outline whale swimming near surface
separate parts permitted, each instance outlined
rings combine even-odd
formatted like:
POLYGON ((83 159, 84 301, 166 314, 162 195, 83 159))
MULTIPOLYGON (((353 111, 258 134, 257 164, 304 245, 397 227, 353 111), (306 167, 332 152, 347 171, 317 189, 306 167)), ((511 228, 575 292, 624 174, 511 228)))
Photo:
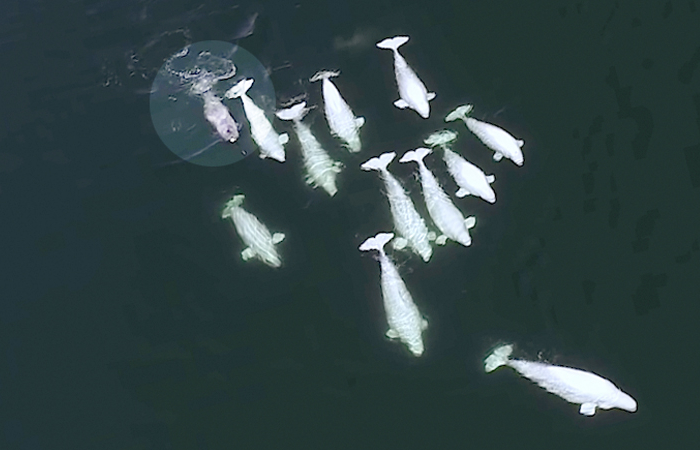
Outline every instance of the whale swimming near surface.
POLYGON ((243 105, 245 114, 247 119, 250 124, 251 135, 253 139, 260 148, 260 158, 271 158, 281 162, 285 162, 285 151, 283 146, 287 143, 289 138, 287 134, 283 133, 278 135, 274 130, 264 111, 255 104, 246 93, 253 84, 254 80, 251 77, 240 81, 225 93, 226 98, 241 98, 243 105))
POLYGON ((381 284, 382 294, 389 329, 385 335, 391 339, 400 339, 415 356, 422 356, 424 349, 422 338, 422 332, 428 327, 428 322, 421 315, 395 266, 384 251, 384 245, 394 237, 394 233, 379 233, 375 236, 368 238, 359 247, 360 251, 378 250, 379 254, 381 284))
POLYGON ((228 109, 217 96, 210 91, 207 91, 202 94, 204 101, 204 115, 207 120, 216 130, 220 137, 226 141, 233 143, 239 138, 239 124, 235 122, 228 109))
POLYGON ((533 381, 546 390, 572 403, 581 405, 579 411, 581 415, 592 416, 596 413, 596 408, 607 409, 617 408, 632 412, 637 411, 637 403, 632 397, 622 391, 610 381, 595 374, 578 369, 567 367, 515 359, 510 359, 513 349, 512 345, 508 344, 497 347, 485 360, 485 371, 490 372, 501 366, 506 365, 511 367, 525 377, 533 381))
POLYGON ((400 237, 395 240, 393 245, 395 249, 403 249, 407 245, 427 263, 432 255, 432 248, 429 241, 435 239, 434 233, 429 232, 423 219, 419 214, 410 198, 398 180, 387 170, 387 166, 396 156, 396 152, 390 152, 370 159, 361 165, 361 169, 366 171, 373 170, 378 171, 385 184, 387 197, 389 201, 395 228, 400 237))
POLYGON ((395 107, 402 109, 409 108, 417 112, 421 117, 425 119, 429 118, 430 112, 429 102, 437 95, 433 92, 428 92, 425 86, 415 73, 408 65, 404 58, 398 53, 398 48, 409 40, 409 36, 397 36, 392 38, 386 38, 375 45, 379 48, 392 50, 394 57, 394 63, 395 75, 400 98, 394 102, 395 107))
POLYGON ((497 162, 504 157, 511 160, 518 166, 522 166, 524 161, 523 153, 521 149, 525 142, 515 138, 506 131, 501 128, 489 123, 477 120, 466 115, 473 109, 473 105, 464 105, 458 107, 446 116, 445 121, 450 122, 460 119, 464 121, 469 130, 480 139, 485 146, 494 151, 493 159, 497 162))
POLYGON ((310 82, 314 82, 322 80, 322 91, 324 107, 324 112, 332 134, 336 137, 344 141, 346 147, 350 152, 355 153, 361 151, 361 144, 359 132, 366 120, 362 117, 355 117, 353 112, 340 93, 330 78, 338 76, 341 73, 337 71, 320 71, 310 78, 310 82))
POLYGON ((443 130, 432 134, 424 140, 425 144, 433 147, 438 146, 443 149, 443 158, 447 166, 449 172, 459 187, 455 194, 459 199, 469 195, 477 196, 490 203, 495 203, 496 199, 496 195, 490 184, 495 181, 495 175, 485 175, 483 171, 479 168, 451 150, 448 144, 456 139, 457 133, 450 130, 443 130))
POLYGON ((421 183, 425 202, 429 213, 434 223, 442 233, 436 240, 437 245, 444 245, 449 238, 465 246, 470 246, 472 241, 469 231, 476 223, 475 216, 470 216, 465 219, 461 212, 453 203, 440 186, 436 178, 426 166, 423 160, 425 156, 431 153, 431 149, 419 148, 406 152, 398 162, 404 163, 413 161, 418 163, 421 183))
POLYGON ((281 120, 289 120, 293 121, 293 126, 298 138, 302 152, 303 160, 306 171, 306 182, 314 187, 321 186, 330 196, 334 196, 338 190, 336 184, 336 177, 342 168, 342 163, 333 161, 321 145, 313 134, 309 126, 303 123, 302 119, 309 110, 306 106, 306 102, 302 102, 285 109, 277 111, 276 114, 281 120))
POLYGON ((222 218, 229 218, 231 219, 238 234, 246 246, 241 255, 243 260, 246 261, 254 257, 259 259, 270 267, 277 268, 281 266, 282 262, 275 245, 281 242, 286 236, 282 233, 277 233, 271 234, 267 227, 262 223, 255 216, 244 209, 241 206, 245 196, 239 193, 226 203, 222 213, 222 218))

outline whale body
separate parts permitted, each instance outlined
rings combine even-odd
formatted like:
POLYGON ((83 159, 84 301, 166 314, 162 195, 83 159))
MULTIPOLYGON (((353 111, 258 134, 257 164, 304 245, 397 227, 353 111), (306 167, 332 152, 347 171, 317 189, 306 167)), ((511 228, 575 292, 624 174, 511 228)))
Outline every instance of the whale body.
POLYGON ((510 366, 522 375, 538 384, 539 386, 571 403, 580 404, 579 414, 593 416, 597 408, 606 409, 618 408, 631 412, 637 411, 637 403, 632 397, 622 391, 610 381, 593 373, 573 368, 515 359, 509 359, 514 347, 510 344, 499 346, 485 360, 485 372, 490 372, 503 365, 510 366))
POLYGON ((202 96, 204 99, 204 113, 205 117, 216 130, 220 137, 226 141, 233 143, 239 138, 239 126, 232 117, 228 109, 223 104, 219 98, 209 91, 205 91, 202 96))
POLYGON ((332 160, 313 134, 309 126, 300 121, 309 110, 306 106, 306 102, 301 102, 289 108, 275 112, 279 119, 293 121, 293 126, 298 138, 302 152, 303 160, 306 171, 306 182, 313 187, 320 186, 332 197, 337 193, 336 176, 341 170, 343 164, 332 160))
POLYGON ((250 78, 240 81, 226 92, 225 96, 228 98, 240 98, 243 104, 245 114, 250 126, 251 136, 260 149, 260 158, 271 158, 281 162, 285 162, 285 153, 284 146, 288 141, 289 137, 286 133, 278 134, 274 131, 272 125, 264 113, 264 111, 255 104, 246 93, 253 84, 254 80, 250 78))
POLYGON ((430 114, 430 110, 429 101, 435 98, 435 92, 428 92, 425 86, 398 51, 398 47, 409 41, 409 36, 396 36, 396 37, 384 39, 375 45, 379 48, 392 50, 394 57, 394 63, 395 75, 400 98, 394 102, 395 106, 400 109, 410 108, 417 112, 422 118, 427 119, 430 114))
POLYGON ((460 119, 464 121, 469 130, 485 145, 490 149, 494 151, 493 159, 497 162, 504 157, 511 160, 518 166, 522 166, 524 161, 523 153, 521 149, 525 142, 515 138, 510 134, 498 126, 466 116, 473 109, 472 105, 464 105, 457 108, 445 117, 445 121, 448 122, 460 119))
POLYGON ((381 290, 389 329, 385 335, 391 339, 398 339, 406 345, 413 355, 420 356, 424 353, 424 347, 422 339, 422 332, 428 327, 428 322, 421 315, 403 281, 400 276, 396 267, 386 254, 383 246, 394 237, 394 233, 380 233, 375 236, 369 238, 360 245, 359 250, 364 251, 378 250, 379 254, 379 259, 381 271, 381 290))
POLYGON ((341 72, 325 71, 319 71, 309 80, 312 82, 323 80, 322 85, 322 91, 324 106, 324 112, 332 134, 336 137, 344 141, 346 147, 350 152, 355 153, 361 151, 361 144, 359 132, 365 121, 364 117, 356 117, 330 78, 338 76, 341 72))
POLYGON ((472 241, 469 231, 476 223, 475 216, 470 216, 465 219, 461 212, 453 203, 440 186, 436 178, 426 166, 423 160, 432 150, 425 148, 420 148, 406 152, 398 162, 404 163, 414 161, 418 163, 423 194, 429 214, 435 224, 442 233, 436 240, 437 245, 443 245, 448 238, 460 243, 465 246, 470 246, 472 241))
POLYGON ((282 233, 271 234, 267 227, 262 223, 252 214, 240 207, 245 197, 241 194, 234 196, 231 200, 226 203, 222 213, 222 218, 231 218, 237 233, 246 246, 241 255, 244 261, 246 261, 254 257, 259 259, 270 267, 277 268, 281 266, 282 262, 275 246, 284 239, 285 235, 282 233))
POLYGON ((385 184, 387 197, 389 201, 395 228, 400 237, 394 241, 394 249, 402 249, 407 245, 427 263, 432 255, 432 248, 430 244, 431 236, 422 218, 419 214, 410 198, 398 180, 387 170, 387 166, 396 156, 396 152, 390 152, 370 159, 361 165, 362 170, 375 170, 379 172, 385 184))

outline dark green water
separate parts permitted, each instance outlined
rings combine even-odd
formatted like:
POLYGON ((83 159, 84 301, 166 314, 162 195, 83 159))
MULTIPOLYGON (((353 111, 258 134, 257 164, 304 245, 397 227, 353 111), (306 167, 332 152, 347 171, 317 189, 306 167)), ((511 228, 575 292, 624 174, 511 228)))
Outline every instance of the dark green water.
MULTIPOLYGON (((550 449, 692 448, 697 440, 700 180, 700 2, 427 2, 341 1, 249 3, 168 1, 37 1, 6 1, 0 20, 2 115, 0 122, 0 192, 3 268, 0 318, 0 448, 5 449, 550 449), (176 163, 151 126, 148 89, 163 60, 190 41, 235 41, 256 17, 253 33, 237 42, 269 68, 279 101, 305 93, 318 105, 320 86, 305 81, 319 69, 341 69, 337 85, 357 115, 365 116, 362 153, 351 156, 329 137, 319 108, 307 119, 330 153, 345 164, 334 199, 305 185, 296 140, 288 143, 286 164, 252 157, 219 169, 176 163), (393 226, 379 178, 358 168, 368 157, 416 148, 429 133, 445 127, 442 118, 458 104, 474 103, 477 118, 497 123, 524 140, 525 166, 496 162, 462 124, 450 124, 461 136, 454 148, 495 177, 496 205, 469 198, 454 201, 464 212, 477 217, 472 247, 438 246, 429 264, 405 253, 392 253, 415 301, 430 322, 421 359, 386 338, 377 261, 356 249, 365 238, 393 226), (600 411, 592 418, 505 368, 486 376, 481 362, 493 346, 505 341, 517 344, 516 356, 583 368, 609 378, 638 401, 638 412, 600 411), (285 266, 277 271, 239 257, 242 245, 229 223, 220 219, 221 205, 236 192, 246 193, 245 206, 271 228, 288 236, 280 246, 285 266), (390 52, 373 47, 380 39, 400 34, 412 37, 400 51, 436 97, 428 121, 391 105, 396 98, 390 52)), ((425 211, 412 166, 394 163, 389 168, 407 185, 421 213, 425 211)), ((436 156, 426 159, 451 196, 456 188, 436 156)), ((286 123, 275 122, 276 129, 292 132, 286 123)))

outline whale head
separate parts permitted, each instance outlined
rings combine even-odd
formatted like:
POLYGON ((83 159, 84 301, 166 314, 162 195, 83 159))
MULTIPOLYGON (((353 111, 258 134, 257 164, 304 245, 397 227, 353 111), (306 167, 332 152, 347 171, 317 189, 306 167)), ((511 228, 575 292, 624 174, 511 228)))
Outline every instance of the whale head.
POLYGON ((616 402, 616 406, 621 409, 631 412, 635 412, 637 409, 637 402, 629 395, 623 392, 621 392, 616 402))

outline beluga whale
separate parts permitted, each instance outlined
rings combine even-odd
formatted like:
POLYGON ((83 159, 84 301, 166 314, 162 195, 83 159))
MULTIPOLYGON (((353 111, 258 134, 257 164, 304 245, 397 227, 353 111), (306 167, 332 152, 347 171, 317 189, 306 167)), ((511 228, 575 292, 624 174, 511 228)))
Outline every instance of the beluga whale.
POLYGON ((513 345, 509 344, 497 347, 485 360, 485 371, 490 372, 501 366, 506 365, 514 369, 522 375, 538 384, 539 386, 571 403, 580 404, 579 414, 593 416, 597 409, 608 409, 617 408, 632 412, 637 411, 637 403, 632 397, 622 391, 610 381, 595 374, 578 369, 539 362, 511 359, 513 345))
POLYGON ((252 258, 257 258, 270 267, 277 268, 281 266, 282 262, 275 245, 281 242, 286 236, 282 233, 277 233, 271 234, 267 227, 262 223, 252 214, 241 207, 245 196, 239 193, 226 203, 222 213, 222 218, 230 218, 233 223, 237 233, 246 246, 241 255, 243 260, 246 261, 252 258))
POLYGON ((330 196, 334 196, 338 190, 336 184, 336 177, 342 168, 342 163, 333 161, 321 145, 313 134, 309 126, 303 123, 302 119, 309 110, 306 106, 306 102, 301 102, 286 109, 280 110, 276 112, 277 117, 283 120, 291 120, 300 144, 304 164, 306 172, 306 182, 313 187, 321 186, 330 196))
POLYGON ((515 138, 506 131, 495 125, 466 116, 473 110, 473 105, 463 105, 458 107, 444 118, 446 122, 450 122, 460 119, 464 121, 467 127, 485 146, 494 151, 493 159, 497 162, 504 157, 511 160, 518 166, 522 166, 524 161, 523 153, 521 149, 525 142, 515 138))
POLYGON ((322 80, 322 92, 325 116, 332 134, 343 141, 346 147, 350 152, 355 153, 361 151, 360 130, 366 120, 362 117, 355 117, 353 112, 340 93, 330 78, 338 76, 341 73, 337 71, 320 71, 310 78, 310 82, 314 82, 322 80))
POLYGON ((368 238, 359 247, 360 251, 378 250, 379 254, 381 287, 384 306, 389 329, 385 335, 391 339, 397 339, 404 343, 414 356, 422 356, 424 349, 422 338, 422 332, 428 327, 428 322, 422 317, 396 267, 386 254, 384 250, 384 245, 394 237, 394 233, 379 233, 375 236, 368 238))
POLYGON ((400 98, 394 102, 395 106, 400 109, 410 108, 417 112, 421 117, 425 119, 429 118, 430 112, 429 102, 437 95, 433 92, 428 92, 425 86, 415 73, 408 65, 404 58, 398 53, 398 48, 409 40, 409 36, 396 36, 396 37, 384 39, 375 45, 379 48, 392 50, 394 57, 394 65, 396 81, 398 88, 400 98))
POLYGON ((251 77, 240 81, 228 90, 224 95, 228 98, 240 98, 243 104, 245 114, 250 126, 251 136, 260 149, 260 158, 271 158, 281 162, 285 162, 285 153, 284 146, 288 141, 289 137, 286 133, 278 134, 274 131, 272 125, 261 108, 256 105, 250 97, 246 94, 255 81, 251 77))
POLYGON ((479 168, 465 159, 449 148, 449 144, 455 140, 457 136, 456 132, 449 130, 443 130, 434 133, 424 140, 424 143, 432 147, 438 146, 443 149, 443 158, 447 166, 448 171, 452 176, 459 188, 455 194, 459 199, 469 195, 477 196, 490 203, 495 203, 496 199, 496 195, 490 184, 495 181, 495 175, 487 175, 479 168))
POLYGON ((427 263, 432 255, 432 248, 429 241, 435 239, 435 233, 429 232, 423 219, 419 214, 410 198, 398 180, 387 170, 387 166, 396 156, 396 152, 389 152, 370 159, 361 165, 361 169, 366 171, 377 170, 385 184, 387 197, 389 201, 395 228, 399 235, 394 241, 393 247, 400 250, 408 246, 427 263))
POLYGON ((235 142, 238 138, 240 125, 234 120, 226 106, 222 103, 221 99, 210 91, 207 91, 202 94, 204 101, 204 115, 207 120, 215 129, 222 139, 231 143, 235 142))
POLYGON ((472 240, 468 229, 475 227, 476 220, 473 215, 465 219, 461 212, 443 190, 435 177, 425 164, 423 158, 432 152, 429 148, 419 148, 406 152, 398 162, 405 163, 412 161, 418 163, 421 184, 426 205, 431 218, 442 234, 436 238, 436 244, 444 245, 448 238, 466 246, 471 246, 472 240))

